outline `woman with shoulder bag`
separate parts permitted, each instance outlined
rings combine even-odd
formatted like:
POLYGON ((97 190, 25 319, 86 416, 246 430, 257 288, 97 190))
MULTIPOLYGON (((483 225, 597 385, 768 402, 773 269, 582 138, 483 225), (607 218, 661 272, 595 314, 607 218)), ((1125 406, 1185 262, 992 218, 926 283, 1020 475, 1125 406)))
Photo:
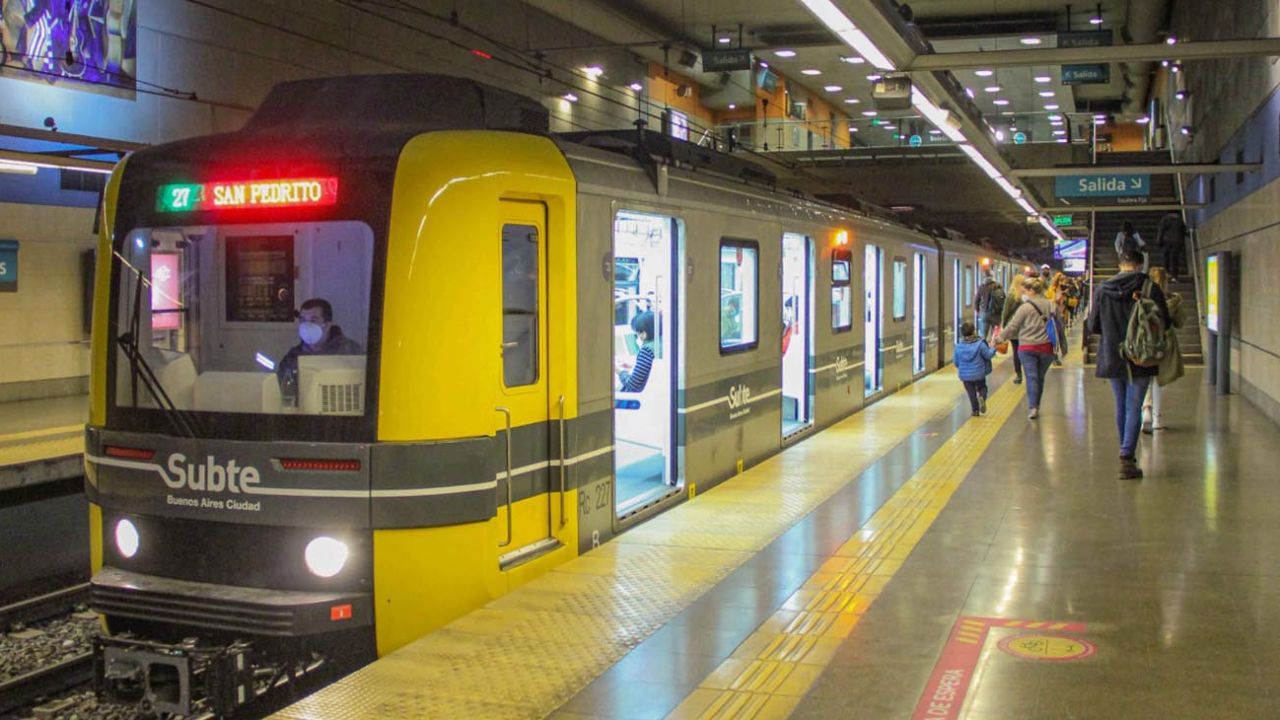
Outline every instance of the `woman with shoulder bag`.
POLYGON ((1034 277, 1023 284, 1022 305, 1017 308, 999 336, 998 342, 1018 341, 1017 352, 1026 377, 1027 390, 1028 418, 1033 420, 1038 418, 1046 378, 1056 356, 1055 347, 1059 346, 1061 321, 1053 304, 1043 298, 1044 282, 1034 277))
MULTIPOLYGON (((1007 327, 1017 309, 1022 303, 1022 297, 1024 290, 1025 277, 1021 275, 1014 275, 1002 311, 1000 324, 1001 328, 1007 327)), ((1012 339, 1012 352, 1015 376, 1014 384, 1021 384, 1023 380, 1023 369, 1018 353, 1019 343, 1017 339, 1012 339)), ((1005 353, 1005 348, 999 348, 1000 353, 1005 353)))
POLYGON ((1168 274, 1165 268, 1158 267, 1152 269, 1149 274, 1152 282, 1164 291, 1166 303, 1171 321, 1165 332, 1167 352, 1160 363, 1156 382, 1150 383, 1143 409, 1142 431, 1147 434, 1166 427, 1162 419, 1163 386, 1170 384, 1186 374, 1176 330, 1183 325, 1185 318, 1181 295, 1167 290, 1168 274))

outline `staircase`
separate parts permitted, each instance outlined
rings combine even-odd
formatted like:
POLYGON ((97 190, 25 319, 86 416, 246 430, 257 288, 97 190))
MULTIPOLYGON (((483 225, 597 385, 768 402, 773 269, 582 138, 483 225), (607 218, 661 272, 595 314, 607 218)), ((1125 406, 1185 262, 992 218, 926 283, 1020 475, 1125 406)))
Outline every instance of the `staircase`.
MULTIPOLYGON (((1125 221, 1130 222, 1144 241, 1154 246, 1160 219, 1166 214, 1162 211, 1144 211, 1141 206, 1133 206, 1133 211, 1097 213, 1093 235, 1093 256, 1092 275, 1095 288, 1119 272, 1119 262, 1114 246, 1114 240, 1125 221)), ((1184 268, 1184 274, 1166 290, 1180 294, 1183 300, 1184 325, 1177 332, 1185 365, 1203 365, 1203 353, 1195 287, 1188 268, 1184 268)), ((1099 165, 1137 165, 1170 164, 1169 156, 1167 152, 1099 153, 1099 165)), ((1151 179, 1152 188, 1150 200, 1152 204, 1172 204, 1178 202, 1174 175, 1153 175, 1151 179)), ((1099 337, 1091 336, 1086 339, 1086 363, 1094 363, 1099 337)), ((1159 252, 1151 255, 1153 266, 1158 265, 1161 259, 1159 252)), ((1194 255, 1187 253, 1186 263, 1194 262, 1194 255)))

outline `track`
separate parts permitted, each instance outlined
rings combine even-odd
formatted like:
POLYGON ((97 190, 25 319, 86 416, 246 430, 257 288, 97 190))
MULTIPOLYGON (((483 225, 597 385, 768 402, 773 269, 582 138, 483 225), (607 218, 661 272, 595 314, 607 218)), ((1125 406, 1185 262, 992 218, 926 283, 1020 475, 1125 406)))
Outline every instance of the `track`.
POLYGON ((92 679, 92 652, 88 641, 97 631, 97 617, 83 611, 88 597, 88 584, 78 584, 0 607, 0 629, 8 631, 0 639, 0 716, 31 706, 42 699, 84 686, 92 679))
POLYGON ((0 713, 6 713, 35 704, 39 699, 77 688, 92 681, 93 663, 92 651, 77 654, 44 667, 10 679, 0 683, 0 713))

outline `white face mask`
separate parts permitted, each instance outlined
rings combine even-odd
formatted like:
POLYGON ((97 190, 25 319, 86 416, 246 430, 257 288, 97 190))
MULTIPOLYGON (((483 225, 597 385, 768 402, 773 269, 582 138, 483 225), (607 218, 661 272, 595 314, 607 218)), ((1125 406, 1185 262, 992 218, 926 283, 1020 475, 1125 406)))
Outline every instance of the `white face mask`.
POLYGON ((1032 296, 1031 295, 1027 293, 1023 293, 1021 296, 1021 300, 1025 302, 1026 302, 1030 300, 1032 296))
POLYGON ((308 345, 313 345, 317 344, 323 339, 324 333, 323 327, 318 324, 310 322, 304 322, 299 324, 298 333, 301 340, 308 345))

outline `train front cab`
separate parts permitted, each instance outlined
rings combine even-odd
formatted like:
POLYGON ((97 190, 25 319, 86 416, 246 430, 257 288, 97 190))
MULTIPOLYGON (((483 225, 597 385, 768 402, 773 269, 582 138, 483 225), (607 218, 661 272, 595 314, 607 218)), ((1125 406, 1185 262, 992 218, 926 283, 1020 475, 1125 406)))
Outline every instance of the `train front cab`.
POLYGON ((94 535, 92 601, 116 636, 100 643, 98 688, 162 713, 235 708, 264 689, 256 670, 307 667, 321 659, 348 668, 394 649, 577 554, 576 492, 565 481, 561 434, 576 414, 574 179, 558 149, 547 139, 512 132, 432 132, 406 140, 385 156, 301 166, 261 148, 222 143, 153 150, 132 158, 110 181, 97 273, 91 414, 85 461, 94 535), (299 302, 324 296, 355 350, 299 361, 296 385, 274 371, 304 331, 292 315, 299 302), (299 204, 252 205, 277 193, 321 183, 299 204))

